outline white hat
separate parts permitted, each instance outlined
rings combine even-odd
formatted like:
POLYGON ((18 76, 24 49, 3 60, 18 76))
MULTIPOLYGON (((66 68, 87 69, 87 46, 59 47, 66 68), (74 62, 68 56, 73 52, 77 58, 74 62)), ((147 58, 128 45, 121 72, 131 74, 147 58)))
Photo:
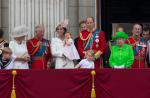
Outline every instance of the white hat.
POLYGON ((15 37, 13 38, 17 37, 21 37, 27 35, 28 31, 27 27, 25 26, 27 25, 23 25, 15 27, 12 33, 12 37, 15 37))

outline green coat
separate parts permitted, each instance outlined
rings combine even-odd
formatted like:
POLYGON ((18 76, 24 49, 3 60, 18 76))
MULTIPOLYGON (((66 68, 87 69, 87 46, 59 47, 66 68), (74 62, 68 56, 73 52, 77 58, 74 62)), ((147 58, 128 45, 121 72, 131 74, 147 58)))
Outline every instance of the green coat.
POLYGON ((113 46, 111 52, 110 59, 109 57, 110 67, 114 68, 114 66, 120 66, 124 65, 126 69, 127 68, 130 68, 133 63, 134 59, 134 55, 132 47, 130 45, 124 44, 121 48, 117 45, 113 46))

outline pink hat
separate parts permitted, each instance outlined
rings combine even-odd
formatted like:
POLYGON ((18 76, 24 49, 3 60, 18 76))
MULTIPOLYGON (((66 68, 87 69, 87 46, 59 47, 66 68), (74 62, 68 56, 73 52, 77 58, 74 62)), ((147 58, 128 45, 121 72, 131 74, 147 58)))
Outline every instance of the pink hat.
POLYGON ((66 28, 67 28, 69 21, 68 19, 63 20, 65 21, 60 22, 57 26, 57 27, 60 26, 66 28))

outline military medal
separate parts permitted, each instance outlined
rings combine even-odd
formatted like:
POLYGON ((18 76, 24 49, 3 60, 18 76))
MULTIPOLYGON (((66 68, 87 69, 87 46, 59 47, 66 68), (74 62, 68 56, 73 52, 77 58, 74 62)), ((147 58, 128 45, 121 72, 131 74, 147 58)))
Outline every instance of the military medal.
POLYGON ((99 43, 99 39, 94 40, 97 42, 95 43, 99 43))
POLYGON ((96 44, 96 48, 100 47, 99 46, 99 39, 97 39, 95 40, 96 44))

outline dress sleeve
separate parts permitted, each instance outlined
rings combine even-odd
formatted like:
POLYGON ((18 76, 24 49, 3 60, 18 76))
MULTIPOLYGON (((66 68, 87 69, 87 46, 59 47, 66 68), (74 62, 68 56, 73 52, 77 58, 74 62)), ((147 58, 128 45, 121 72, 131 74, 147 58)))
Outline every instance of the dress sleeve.
POLYGON ((57 48, 58 41, 57 43, 56 39, 53 38, 51 41, 51 48, 52 56, 57 57, 63 57, 63 50, 61 48, 60 50, 58 46, 57 48))
POLYGON ((16 58, 17 55, 15 55, 15 51, 14 46, 15 44, 12 40, 9 44, 9 47, 12 51, 12 57, 15 58, 16 58))
POLYGON ((128 68, 130 68, 134 61, 134 55, 133 50, 131 46, 127 47, 129 48, 129 54, 126 65, 124 65, 128 68))
POLYGON ((112 48, 109 60, 110 67, 112 67, 113 68, 116 64, 114 60, 114 55, 113 57, 114 53, 112 53, 116 51, 114 51, 114 47, 112 47, 112 48))

